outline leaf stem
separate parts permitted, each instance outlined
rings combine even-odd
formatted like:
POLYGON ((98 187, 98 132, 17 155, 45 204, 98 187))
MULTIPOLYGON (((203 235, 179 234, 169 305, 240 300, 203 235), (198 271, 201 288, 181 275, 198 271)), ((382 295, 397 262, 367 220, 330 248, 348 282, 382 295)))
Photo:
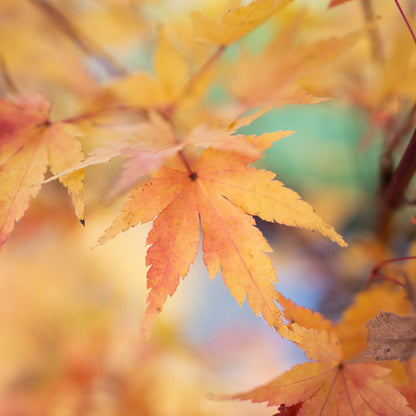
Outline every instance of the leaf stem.
POLYGON ((70 39, 81 51, 90 56, 111 76, 116 76, 125 75, 126 71, 119 64, 114 61, 112 57, 103 50, 83 33, 57 8, 45 0, 27 0, 30 2, 42 12, 55 26, 58 29, 70 39))
POLYGON ((194 174, 194 173, 189 163, 184 154, 183 150, 177 151, 180 158, 184 164, 190 175, 194 174))
POLYGON ((400 5, 399 1, 398 0, 394 0, 397 7, 398 8, 401 15, 406 24, 415 44, 416 44, 416 37, 410 24, 403 10, 400 5))
MULTIPOLYGON (((168 111, 163 112, 159 111, 162 116, 169 122, 172 124, 172 117, 175 112, 177 108, 177 104, 182 102, 184 98, 189 94, 197 83, 218 60, 222 55, 226 49, 226 45, 220 45, 217 49, 207 60, 190 78, 183 88, 176 100, 176 103, 169 107, 168 111)), ((182 149, 178 153, 178 154, 184 164, 190 175, 194 173, 191 168, 182 149)), ((181 141, 177 139, 178 143, 181 141)))
POLYGON ((181 102, 185 96, 191 92, 195 85, 219 59, 225 51, 226 47, 225 45, 220 45, 214 53, 190 78, 183 88, 176 102, 181 102))

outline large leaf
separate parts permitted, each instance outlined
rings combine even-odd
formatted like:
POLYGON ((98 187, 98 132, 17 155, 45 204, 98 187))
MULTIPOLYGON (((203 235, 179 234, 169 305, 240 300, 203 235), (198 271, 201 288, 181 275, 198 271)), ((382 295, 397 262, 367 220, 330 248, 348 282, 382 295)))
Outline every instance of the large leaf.
MULTIPOLYGON (((343 246, 347 245, 341 236, 318 216, 310 205, 300 199, 299 195, 274 179, 273 173, 246 166, 256 159, 247 155, 207 148, 193 167, 187 164, 180 168, 163 167, 154 173, 151 179, 135 189, 119 215, 101 237, 98 243, 104 243, 122 231, 151 220, 157 216, 148 239, 150 246, 147 256, 147 263, 150 267, 148 275, 149 298, 143 329, 146 336, 156 315, 161 310, 168 295, 173 295, 180 278, 185 276, 194 260, 201 226, 204 237, 204 261, 212 279, 221 269, 225 283, 240 305, 247 297, 248 303, 257 315, 261 313, 270 326, 279 327, 281 318, 275 303, 278 295, 274 287, 276 277, 272 263, 265 253, 272 250, 256 226, 252 215, 257 215, 266 220, 317 231, 343 246)), ((260 135, 259 140, 260 146, 266 146, 260 135)), ((253 143, 257 139, 248 137, 253 143)))

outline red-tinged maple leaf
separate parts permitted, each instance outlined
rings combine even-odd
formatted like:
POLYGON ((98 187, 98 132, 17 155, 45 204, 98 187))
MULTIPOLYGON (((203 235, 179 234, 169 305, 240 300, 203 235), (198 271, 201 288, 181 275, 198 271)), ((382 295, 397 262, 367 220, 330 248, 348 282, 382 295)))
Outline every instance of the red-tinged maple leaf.
POLYGON ((272 381, 264 385, 247 392, 234 395, 230 398, 258 402, 267 402, 268 406, 277 406, 293 410, 289 414, 301 416, 311 415, 330 416, 336 415, 341 416, 359 415, 408 416, 416 414, 407 405, 406 399, 391 385, 382 379, 390 370, 372 363, 343 361, 341 347, 337 336, 332 332, 304 328, 293 323, 290 327, 282 327, 285 336, 294 342, 304 350, 309 358, 316 361, 297 365, 272 381))
MULTIPOLYGON (((40 94, 33 93, 24 96, 14 97, 9 101, 0 98, 0 181, 1 185, 0 196, 0 247, 6 240, 16 222, 22 217, 28 206, 31 199, 38 195, 48 164, 52 173, 56 173, 82 160, 83 156, 80 143, 77 138, 83 134, 74 126, 66 123, 52 123, 48 120, 50 105, 40 94)), ((82 222, 84 218, 83 189, 83 172, 79 171, 59 178, 70 194, 77 216, 82 222)))
POLYGON ((315 214, 312 207, 300 199, 299 195, 274 179, 274 173, 246 166, 256 158, 232 152, 205 149, 196 164, 175 168, 161 167, 147 182, 133 190, 121 213, 99 239, 101 244, 132 227, 156 218, 147 241, 150 246, 146 260, 149 269, 147 278, 149 287, 148 304, 143 325, 143 333, 147 336, 155 317, 161 310, 167 298, 175 292, 181 277, 185 277, 195 258, 201 227, 204 238, 203 246, 205 263, 212 279, 221 269, 224 281, 240 305, 246 297, 249 305, 257 315, 261 313, 270 326, 280 326, 280 317, 274 301, 278 296, 273 284, 276 280, 275 272, 272 263, 265 253, 272 250, 256 226, 252 216, 256 215, 265 220, 318 231, 342 246, 347 245, 340 235, 315 214))

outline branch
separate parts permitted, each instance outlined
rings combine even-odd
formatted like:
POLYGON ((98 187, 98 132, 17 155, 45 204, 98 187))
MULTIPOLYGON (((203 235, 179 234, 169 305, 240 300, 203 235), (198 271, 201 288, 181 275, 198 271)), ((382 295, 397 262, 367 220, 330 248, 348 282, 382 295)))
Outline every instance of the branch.
POLYGON ((387 154, 391 156, 391 155, 396 147, 400 144, 401 140, 407 136, 410 132, 413 125, 416 114, 416 103, 415 103, 410 110, 402 126, 396 133, 388 146, 386 153, 387 154))
POLYGON ((68 18, 64 16, 60 10, 45 0, 27 0, 30 2, 40 10, 55 26, 58 29, 65 35, 83 52, 94 59, 110 76, 118 76, 126 74, 126 71, 114 61, 112 57, 104 51, 76 27, 68 18))
POLYGON ((416 129, 415 129, 407 147, 390 181, 381 196, 381 203, 379 216, 378 233, 382 242, 387 242, 390 236, 391 224, 394 211, 397 210, 404 200, 404 195, 413 176, 416 170, 416 129))
POLYGON ((398 166, 384 194, 384 199, 387 204, 393 208, 397 208, 401 203, 405 192, 416 170, 416 130, 415 130, 398 166))
POLYGON ((402 17, 405 22, 408 29, 416 45, 416 37, 410 24, 398 1, 399 0, 395 0, 396 6, 397 6, 402 17))

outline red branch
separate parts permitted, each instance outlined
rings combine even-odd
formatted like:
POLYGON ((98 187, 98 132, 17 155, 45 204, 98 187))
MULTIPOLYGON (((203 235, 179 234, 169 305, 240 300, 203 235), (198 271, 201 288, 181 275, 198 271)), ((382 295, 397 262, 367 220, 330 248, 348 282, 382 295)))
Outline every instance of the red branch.
POLYGON ((415 34, 412 29, 408 20, 399 3, 398 0, 394 0, 400 12, 400 13, 406 24, 415 43, 416 45, 416 38, 415 34))
POLYGON ((103 50, 84 34, 57 8, 45 0, 28 0, 36 7, 47 17, 52 24, 64 34, 83 52, 94 59, 109 75, 114 76, 124 75, 126 72, 119 64, 114 61, 112 57, 103 50))
POLYGON ((404 201, 404 195, 413 176, 416 170, 416 130, 415 130, 405 151, 389 183, 381 196, 381 203, 379 216, 378 233, 382 242, 386 242, 389 238, 393 213, 404 201))

